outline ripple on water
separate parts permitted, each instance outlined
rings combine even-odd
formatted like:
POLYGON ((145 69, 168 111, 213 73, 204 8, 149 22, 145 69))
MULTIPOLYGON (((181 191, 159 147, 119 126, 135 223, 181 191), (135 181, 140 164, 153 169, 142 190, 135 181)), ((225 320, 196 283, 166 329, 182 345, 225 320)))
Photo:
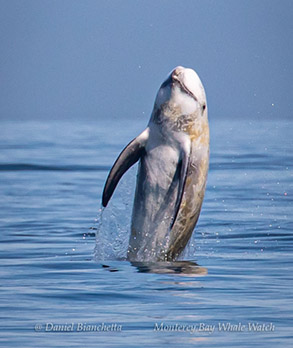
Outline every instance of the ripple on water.
POLYGON ((102 227, 96 235, 94 218, 99 208, 103 185, 108 171, 121 148, 145 126, 132 121, 116 127, 113 123, 87 125, 73 122, 69 124, 43 123, 1 123, 0 185, 1 207, 0 214, 1 242, 1 344, 6 347, 27 347, 40 346, 55 347, 107 346, 128 347, 151 347, 172 346, 189 347, 193 344, 199 347, 290 347, 292 340, 292 276, 292 129, 292 122, 218 122, 211 120, 211 163, 206 194, 200 219, 183 259, 173 264, 131 263, 124 261, 127 250, 136 168, 131 169, 119 185, 108 208, 104 211, 102 227), (122 324, 122 332, 45 332, 44 325, 49 322, 60 324, 71 323, 122 324), (271 332, 220 332, 217 327, 221 323, 236 324, 240 322, 247 326, 249 322, 272 323, 277 327, 271 332), (171 325, 179 324, 193 326, 204 324, 216 327, 214 332, 194 332, 154 331, 155 323, 171 325), (35 324, 43 324, 43 332, 34 331, 35 324))

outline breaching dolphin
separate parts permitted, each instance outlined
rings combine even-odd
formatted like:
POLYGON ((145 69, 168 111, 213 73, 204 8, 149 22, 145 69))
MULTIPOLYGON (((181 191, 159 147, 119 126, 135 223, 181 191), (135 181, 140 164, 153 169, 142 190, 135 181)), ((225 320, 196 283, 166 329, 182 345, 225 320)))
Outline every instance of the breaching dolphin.
POLYGON ((139 162, 135 195, 132 214, 131 231, 127 258, 132 261, 175 261, 188 243, 198 219, 203 201, 207 177, 209 161, 209 128, 207 114, 207 107, 205 91, 200 79, 194 70, 178 66, 170 74, 162 84, 157 94, 151 117, 146 129, 126 146, 117 159, 110 172, 103 191, 102 204, 106 207, 121 177, 134 163, 139 162))

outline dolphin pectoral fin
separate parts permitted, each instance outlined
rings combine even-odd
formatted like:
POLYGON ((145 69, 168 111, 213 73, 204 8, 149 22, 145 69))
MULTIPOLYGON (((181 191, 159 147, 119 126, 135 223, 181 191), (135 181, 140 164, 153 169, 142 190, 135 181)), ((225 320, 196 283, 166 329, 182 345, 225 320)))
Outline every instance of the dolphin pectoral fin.
POLYGON ((170 230, 172 229, 176 221, 179 211, 183 196, 189 166, 190 160, 190 145, 182 149, 181 156, 181 158, 178 164, 180 167, 179 185, 177 199, 176 199, 174 215, 170 226, 170 230))
POLYGON ((102 199, 102 206, 106 207, 119 181, 125 172, 134 164, 138 161, 144 152, 145 145, 148 139, 149 135, 149 128, 146 128, 141 134, 130 142, 122 151, 112 167, 107 179, 106 183, 104 187, 102 199))

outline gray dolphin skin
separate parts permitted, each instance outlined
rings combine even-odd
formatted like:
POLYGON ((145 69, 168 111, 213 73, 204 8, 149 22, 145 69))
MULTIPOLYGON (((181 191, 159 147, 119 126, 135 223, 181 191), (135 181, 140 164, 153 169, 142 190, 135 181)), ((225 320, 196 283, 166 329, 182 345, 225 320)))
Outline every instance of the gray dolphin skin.
POLYGON ((134 163, 139 162, 135 195, 132 214, 131 231, 127 258, 131 261, 175 261, 183 251, 189 240, 199 217, 204 196, 209 162, 209 128, 207 114, 207 106, 204 88, 198 76, 194 70, 177 66, 162 84, 157 94, 151 117, 146 129, 126 146, 117 159, 110 172, 103 190, 102 205, 106 207, 121 177, 134 163))

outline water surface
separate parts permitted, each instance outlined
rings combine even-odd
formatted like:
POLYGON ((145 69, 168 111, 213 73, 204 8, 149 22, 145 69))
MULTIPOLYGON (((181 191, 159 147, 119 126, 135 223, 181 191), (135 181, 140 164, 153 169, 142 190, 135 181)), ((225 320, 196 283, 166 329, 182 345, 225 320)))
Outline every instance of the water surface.
POLYGON ((287 121, 268 122, 220 121, 211 120, 211 161, 206 194, 200 219, 190 244, 184 256, 185 263, 174 265, 150 265, 132 264, 123 260, 127 246, 135 172, 135 168, 128 173, 119 186, 108 209, 104 213, 97 240, 95 236, 104 181, 113 162, 122 148, 145 127, 146 120, 116 121, 110 120, 97 123, 75 122, 1 122, 0 152, 1 286, 0 298, 1 316, 0 344, 4 347, 134 347, 189 346, 206 347, 292 347, 292 199, 293 195, 292 180, 292 123, 287 121))

